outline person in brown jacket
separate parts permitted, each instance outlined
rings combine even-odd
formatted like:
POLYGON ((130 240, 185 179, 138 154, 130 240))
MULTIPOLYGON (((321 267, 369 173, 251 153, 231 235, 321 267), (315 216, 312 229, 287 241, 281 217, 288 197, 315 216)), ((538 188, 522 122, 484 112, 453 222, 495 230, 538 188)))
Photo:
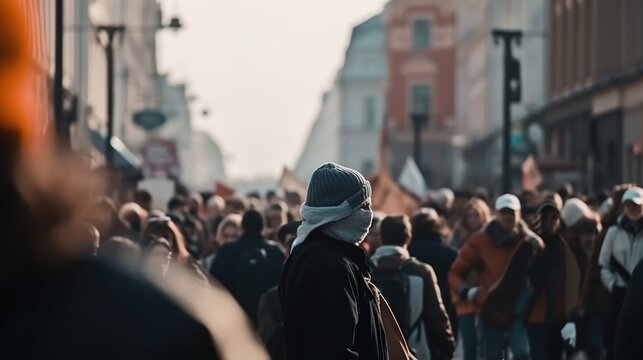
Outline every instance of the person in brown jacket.
MULTIPOLYGON (((482 199, 474 198, 469 201, 465 206, 463 210, 463 214, 456 226, 455 234, 451 242, 451 245, 461 249, 470 238, 474 234, 484 227, 490 220, 490 211, 488 206, 482 199)), ((455 306, 458 319, 458 325, 463 351, 463 360, 476 360, 478 356, 478 331, 476 327, 476 312, 471 302, 458 300, 457 294, 452 294, 451 298, 455 300, 455 306)), ((478 283, 474 273, 471 273, 467 280, 471 286, 478 283)))
POLYGON ((505 194, 498 198, 495 205, 496 217, 482 230, 473 235, 461 250, 449 273, 449 284, 452 291, 458 294, 459 299, 471 302, 479 313, 483 329, 483 339, 487 360, 502 360, 505 343, 511 350, 515 359, 530 359, 530 353, 528 340, 524 322, 531 296, 527 275, 528 267, 533 254, 544 249, 544 241, 531 231, 520 217, 521 203, 515 195, 505 194), (466 279, 473 270, 477 272, 479 285, 473 287, 467 284, 466 279))
POLYGON ((383 219, 380 225, 382 244, 370 258, 373 269, 373 282, 380 287, 385 297, 387 293, 379 280, 396 283, 400 277, 408 290, 406 297, 401 305, 405 309, 396 309, 395 299, 386 298, 390 303, 410 346, 415 349, 418 360, 429 359, 437 360, 442 359, 451 359, 455 350, 455 342, 451 324, 445 309, 435 273, 430 265, 421 262, 414 258, 410 257, 407 247, 411 238, 411 224, 407 215, 392 215, 383 219), (422 350, 424 339, 430 353, 426 352, 426 348, 422 350))

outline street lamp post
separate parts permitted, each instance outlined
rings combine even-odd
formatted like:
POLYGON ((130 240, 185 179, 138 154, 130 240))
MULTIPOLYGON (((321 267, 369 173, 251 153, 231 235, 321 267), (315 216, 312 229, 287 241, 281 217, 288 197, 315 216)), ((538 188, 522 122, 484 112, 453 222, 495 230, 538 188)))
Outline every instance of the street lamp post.
POLYGON ((422 151, 421 140, 422 130, 428 123, 428 113, 415 113, 411 115, 411 119, 413 126, 414 139, 413 144, 413 156, 415 161, 418 168, 422 169, 421 157, 421 149, 422 151))
POLYGON ((503 177, 503 192, 510 192, 512 187, 511 172, 511 103, 515 103, 520 102, 521 98, 520 69, 520 62, 512 56, 512 45, 514 41, 519 44, 522 37, 522 31, 494 30, 492 33, 496 44, 501 40, 504 47, 504 80, 503 89, 504 93, 503 106, 503 155, 502 159, 503 177))
MULTIPOLYGON (((124 25, 100 25, 95 28, 98 34, 105 33, 106 39, 104 46, 106 55, 106 65, 107 69, 106 73, 107 79, 107 133, 105 141, 105 161, 108 169, 114 169, 114 150, 112 146, 112 140, 114 132, 114 45, 115 39, 118 34, 125 32, 126 28, 124 25)), ((168 25, 164 25, 142 30, 156 31, 160 28, 168 28, 177 31, 183 27, 178 17, 173 17, 168 25)))
POLYGON ((107 39, 104 45, 106 55, 107 75, 107 135, 105 141, 105 159, 108 169, 112 169, 114 166, 114 150, 112 146, 112 141, 114 130, 114 47, 114 42, 116 35, 125 31, 125 25, 107 25, 105 26, 99 26, 96 28, 97 32, 106 34, 107 39))

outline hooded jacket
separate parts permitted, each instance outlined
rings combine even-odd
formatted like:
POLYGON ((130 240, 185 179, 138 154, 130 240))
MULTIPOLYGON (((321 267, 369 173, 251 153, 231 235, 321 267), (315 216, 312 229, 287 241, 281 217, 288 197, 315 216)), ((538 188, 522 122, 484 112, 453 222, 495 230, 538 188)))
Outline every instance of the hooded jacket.
POLYGON ((426 330, 427 342, 433 354, 439 353, 451 358, 455 350, 455 342, 451 324, 442 300, 440 289, 437 282, 437 278, 433 269, 430 265, 421 262, 414 258, 410 257, 408 251, 401 247, 394 247, 404 251, 396 251, 389 254, 384 254, 385 245, 377 250, 370 259, 373 266, 379 269, 386 270, 393 270, 400 269, 407 275, 422 277, 423 283, 422 316, 426 330))
POLYGON ((627 287, 627 281, 617 271, 615 267, 614 261, 621 265, 630 275, 643 256, 643 220, 638 221, 638 223, 633 224, 624 216, 620 216, 617 224, 609 228, 606 234, 600 253, 598 262, 601 269, 601 278, 605 286, 611 291, 616 286, 623 287, 627 287))
POLYGON ((478 276, 479 290, 473 302, 474 309, 479 312, 493 288, 502 281, 507 267, 516 251, 520 246, 522 242, 528 242, 537 251, 544 249, 544 243, 542 239, 528 229, 527 225, 521 222, 514 234, 507 234, 502 231, 497 221, 493 220, 482 230, 472 235, 462 248, 449 273, 448 279, 451 290, 457 294, 463 294, 468 286, 466 280, 469 273, 475 270, 478 276))
POLYGON ((316 359, 353 360, 357 359, 388 360, 388 350, 378 300, 369 287, 370 275, 364 250, 354 244, 331 238, 316 229, 299 245, 294 248, 285 266, 279 286, 279 296, 283 313, 285 346, 288 359, 316 359))

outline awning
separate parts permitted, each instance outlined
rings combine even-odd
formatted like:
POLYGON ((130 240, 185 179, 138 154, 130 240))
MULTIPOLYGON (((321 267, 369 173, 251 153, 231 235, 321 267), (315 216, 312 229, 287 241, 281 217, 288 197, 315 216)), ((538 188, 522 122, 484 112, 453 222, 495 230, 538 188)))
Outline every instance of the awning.
MULTIPOLYGON (((141 168, 141 160, 131 151, 127 147, 119 138, 114 136, 111 140, 111 144, 114 151, 114 166, 121 169, 137 171, 141 168)), ((105 154, 106 144, 105 136, 98 131, 91 128, 91 141, 93 146, 102 153, 105 154)))

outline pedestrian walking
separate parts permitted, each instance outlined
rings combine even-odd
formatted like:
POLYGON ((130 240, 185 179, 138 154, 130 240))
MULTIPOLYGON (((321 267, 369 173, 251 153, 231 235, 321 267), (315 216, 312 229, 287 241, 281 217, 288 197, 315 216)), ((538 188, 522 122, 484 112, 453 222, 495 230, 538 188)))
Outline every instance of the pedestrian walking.
MULTIPOLYGON (((491 217, 488 205, 480 199, 474 198, 469 201, 463 209, 463 214, 456 227, 451 245, 460 249, 468 242, 472 235, 479 231, 489 222, 491 217)), ((451 299, 455 304, 455 308, 458 319, 458 327, 463 350, 463 360, 476 360, 478 357, 478 330, 476 325, 477 319, 476 311, 470 302, 459 300, 456 294, 451 294, 451 299)), ((468 286, 475 286, 478 284, 475 272, 469 274, 467 281, 468 286)))
POLYGON ((253 324, 257 325, 257 311, 260 298, 268 289, 277 285, 279 281, 284 264, 285 256, 278 244, 263 238, 264 222, 262 214, 255 210, 249 210, 244 215, 241 223, 243 232, 241 237, 236 241, 224 245, 219 251, 213 261, 210 270, 211 275, 221 282, 230 292, 244 310, 253 324))
MULTIPOLYGON (((527 326, 532 360, 562 360, 564 344, 561 334, 562 329, 567 341, 573 346, 576 344, 576 325, 572 322, 577 320, 577 315, 572 313, 575 309, 578 302, 581 281, 580 268, 572 250, 563 237, 563 231, 561 225, 561 212, 554 203, 546 203, 537 210, 537 232, 545 244, 545 249, 536 256, 530 270, 530 282, 533 289, 533 304, 527 320, 527 326)), ((577 199, 571 199, 563 210, 568 210, 570 202, 582 202, 577 199)))
MULTIPOLYGON (((610 227, 607 232, 600 253, 598 262, 601 269, 601 277, 604 284, 611 293, 610 310, 607 328, 615 330, 619 317, 621 308, 630 279, 632 271, 643 257, 643 211, 641 206, 643 202, 643 189, 636 187, 632 187, 625 192, 622 199, 623 211, 616 224, 610 227)), ((613 359, 613 344, 607 344, 607 359, 613 359)))
POLYGON ((373 282, 379 287, 394 313, 409 346, 414 351, 418 360, 433 359, 451 359, 455 350, 455 342, 450 321, 443 303, 441 294, 436 275, 431 266, 410 256, 407 247, 411 239, 411 224, 407 215, 392 215, 383 219, 380 225, 382 244, 375 252, 370 259, 373 266, 373 282))
POLYGON ((370 282, 370 275, 365 252, 359 245, 365 238, 372 220, 370 183, 357 171, 332 163, 326 163, 314 171, 309 184, 306 201, 301 208, 302 223, 279 285, 279 295, 284 318, 284 343, 288 359, 356 359, 389 360, 389 351, 380 308, 381 303, 370 282))
POLYGON ((457 293, 460 301, 469 301, 479 313, 483 327, 483 340, 485 344, 486 360, 502 360, 505 344, 509 346, 515 359, 529 359, 530 355, 528 339, 524 323, 527 313, 531 295, 528 283, 528 275, 529 263, 535 252, 541 251, 544 247, 543 240, 529 229, 520 217, 521 205, 517 197, 507 193, 496 200, 496 218, 469 239, 462 248, 449 273, 449 283, 453 292, 457 293), (477 271, 479 285, 470 287, 465 280, 472 271, 477 271))
POLYGON ((447 244, 448 240, 451 236, 451 232, 444 218, 440 217, 434 208, 423 208, 413 216, 412 225, 413 230, 411 243, 409 246, 410 255, 416 258, 421 262, 431 265, 436 274, 443 302, 452 325, 454 336, 457 336, 458 329, 457 324, 457 317, 454 304, 451 297, 448 280, 448 274, 451 267, 457 256, 457 250, 447 244))

